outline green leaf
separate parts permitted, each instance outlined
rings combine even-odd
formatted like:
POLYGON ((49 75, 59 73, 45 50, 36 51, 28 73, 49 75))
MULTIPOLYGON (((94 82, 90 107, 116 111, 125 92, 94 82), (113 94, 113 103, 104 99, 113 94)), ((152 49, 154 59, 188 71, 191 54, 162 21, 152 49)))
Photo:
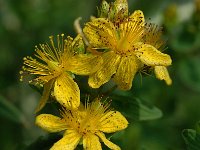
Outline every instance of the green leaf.
POLYGON ((5 99, 5 98, 0 95, 0 116, 10 120, 11 121, 15 122, 16 123, 22 123, 24 121, 24 117, 22 113, 20 112, 18 108, 9 101, 5 99))
POLYGON ((157 119, 162 117, 162 111, 156 107, 148 104, 143 101, 142 101, 138 99, 135 100, 138 102, 139 108, 139 119, 142 120, 148 120, 157 119))
POLYGON ((139 121, 146 120, 150 120, 157 119, 162 117, 162 111, 156 107, 138 98, 135 98, 131 96, 124 96, 114 95, 110 97, 113 99, 112 105, 113 104, 116 109, 121 112, 127 117, 136 121, 141 120, 139 121))
POLYGON ((199 150, 200 148, 200 134, 195 131, 196 130, 190 129, 184 129, 182 133, 182 135, 187 146, 187 150, 199 150))

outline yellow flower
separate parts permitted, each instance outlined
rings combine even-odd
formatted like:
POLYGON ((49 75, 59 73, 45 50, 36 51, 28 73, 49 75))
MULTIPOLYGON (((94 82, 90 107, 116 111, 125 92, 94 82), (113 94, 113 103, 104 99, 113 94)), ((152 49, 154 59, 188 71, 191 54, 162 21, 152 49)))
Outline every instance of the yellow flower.
POLYGON ((79 88, 77 84, 73 79, 74 77, 72 73, 80 75, 88 75, 94 72, 98 68, 102 61, 102 58, 92 55, 79 53, 84 47, 82 40, 79 34, 74 40, 68 36, 66 40, 64 38, 64 34, 57 36, 57 43, 55 46, 53 36, 50 37, 50 44, 40 44, 40 48, 36 46, 35 53, 36 51, 35 58, 29 57, 29 56, 24 58, 24 66, 22 67, 23 71, 20 72, 22 75, 21 81, 23 78, 23 76, 30 75, 35 75, 36 78, 30 81, 31 82, 44 86, 44 88, 42 96, 38 106, 36 112, 42 109, 45 105, 51 93, 51 89, 53 89, 56 100, 61 104, 66 107, 70 109, 74 109, 78 107, 80 103, 80 92, 79 88))
MULTIPOLYGON (((147 28, 146 33, 144 37, 143 38, 143 42, 147 44, 149 44, 153 46, 157 49, 161 51, 163 51, 163 50, 165 46, 165 42, 162 38, 161 35, 162 37, 162 28, 161 28, 154 24, 149 24, 148 29, 147 28)), ((172 81, 170 77, 167 69, 166 66, 158 65, 160 66, 153 66, 156 77, 160 80, 164 80, 165 81, 167 85, 171 85, 172 83, 172 81)))
POLYGON ((104 133, 112 133, 126 128, 128 124, 127 120, 125 118, 121 113, 117 111, 113 111, 109 109, 109 103, 100 103, 100 99, 96 99, 90 104, 88 102, 84 108, 81 104, 78 110, 65 110, 61 111, 61 118, 50 114, 41 114, 36 117, 36 125, 37 125, 47 131, 52 132, 57 132, 61 131, 66 130, 62 139, 55 143, 51 149, 52 150, 74 150, 80 141, 83 145, 84 149, 89 150, 102 150, 101 145, 99 139, 107 146, 111 149, 116 150, 121 149, 118 146, 106 139, 104 133))
POLYGON ((106 18, 100 18, 92 19, 92 21, 87 23, 83 31, 93 49, 103 49, 107 50, 102 53, 103 63, 101 68, 95 73, 89 76, 89 80, 88 81, 90 86, 94 88, 99 88, 103 84, 109 81, 113 76, 114 81, 118 84, 119 88, 123 90, 129 90, 132 86, 132 81, 139 68, 141 68, 144 64, 148 66, 170 66, 172 61, 169 55, 162 53, 153 46, 149 44, 142 42, 146 32, 147 25, 145 24, 143 12, 138 10, 128 17, 124 19, 113 22, 106 18))

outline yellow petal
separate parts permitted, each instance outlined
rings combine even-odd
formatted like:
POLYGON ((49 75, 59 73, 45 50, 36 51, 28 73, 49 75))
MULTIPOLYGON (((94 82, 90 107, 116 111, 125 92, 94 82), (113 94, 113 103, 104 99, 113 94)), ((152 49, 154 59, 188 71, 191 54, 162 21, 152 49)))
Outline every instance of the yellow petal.
POLYGON ((122 56, 121 61, 118 68, 116 73, 114 77, 114 81, 118 84, 119 88, 123 90, 127 90, 131 89, 132 85, 132 81, 136 73, 141 65, 141 62, 136 58, 138 57, 132 56, 128 57, 123 57, 122 56))
POLYGON ((36 125, 47 131, 52 132, 57 132, 67 129, 67 122, 66 124, 65 120, 50 114, 41 114, 36 117, 36 122, 35 120, 36 125))
POLYGON ((110 111, 102 117, 100 121, 100 129, 98 130, 108 133, 110 133, 125 129, 128 125, 128 121, 126 119, 120 112, 116 111, 110 111))
POLYGON ((98 137, 96 135, 92 134, 86 134, 83 138, 83 144, 84 150, 102 150, 101 144, 98 137))
POLYGON ((56 98, 57 101, 62 105, 69 109, 76 109, 80 104, 80 91, 78 86, 76 82, 74 82, 71 76, 68 73, 64 73, 60 75, 55 82, 54 90, 54 94, 56 98))
POLYGON ((135 54, 138 58, 140 60, 145 64, 149 66, 167 66, 171 65, 172 61, 170 56, 166 54, 162 53, 156 49, 156 48, 152 46, 147 44, 144 44, 141 46, 134 52, 135 54))
POLYGON ((39 112, 45 105, 47 101, 49 98, 52 86, 53 86, 54 80, 51 80, 45 84, 44 87, 43 93, 38 105, 35 111, 35 113, 39 112))
POLYGON ((104 134, 100 132, 95 133, 99 136, 106 146, 113 150, 121 150, 121 148, 108 140, 106 138, 104 134))
POLYGON ((93 88, 98 88, 103 84, 109 81, 112 75, 116 73, 116 70, 118 67, 120 60, 121 57, 120 56, 115 54, 114 52, 110 51, 111 52, 107 52, 102 55, 103 61, 102 67, 96 72, 90 76, 89 75, 89 79, 88 81, 89 85, 93 88))
POLYGON ((144 24, 145 20, 144 15, 142 11, 140 10, 135 10, 137 11, 133 11, 135 12, 133 13, 128 17, 132 20, 131 21, 141 22, 142 23, 143 22, 144 24))
POLYGON ((66 134, 64 135, 62 139, 55 143, 50 149, 51 150, 74 150, 78 144, 80 140, 81 137, 82 136, 75 131, 73 130, 68 130, 66 134))
POLYGON ((155 71, 156 78, 158 78, 160 80, 165 80, 165 81, 167 85, 171 85, 172 83, 172 81, 169 75, 167 68, 164 66, 155 66, 154 73, 155 71))
POLYGON ((113 47, 115 44, 117 40, 116 37, 115 27, 114 27, 113 23, 108 20, 104 18, 95 18, 97 19, 92 19, 92 21, 88 23, 87 22, 83 30, 83 31, 90 44, 94 47, 102 48, 109 47, 113 47))
POLYGON ((88 75, 93 73, 99 69, 103 62, 103 58, 102 60, 101 56, 90 55, 88 54, 89 55, 83 54, 80 54, 76 55, 70 58, 70 65, 67 66, 68 70, 69 70, 75 74, 80 75, 88 75))

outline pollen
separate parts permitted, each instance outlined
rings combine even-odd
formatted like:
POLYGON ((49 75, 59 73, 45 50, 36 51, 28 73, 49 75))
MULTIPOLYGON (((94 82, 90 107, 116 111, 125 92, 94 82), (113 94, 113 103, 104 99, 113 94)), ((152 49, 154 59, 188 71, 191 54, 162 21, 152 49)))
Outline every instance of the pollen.
MULTIPOLYGON (((66 122, 71 128, 75 128, 77 132, 83 135, 90 133, 94 133, 93 134, 99 129, 101 124, 100 125, 101 118, 107 114, 109 110, 110 102, 106 102, 102 103, 101 104, 100 99, 98 99, 91 103, 87 102, 86 103, 84 110, 80 111, 74 110, 69 110, 63 109, 61 112, 62 115, 66 122)), ((110 115, 112 115, 111 113, 110 115)))
POLYGON ((161 51, 163 51, 163 49, 165 46, 166 41, 162 38, 162 34, 163 30, 161 26, 160 28, 158 25, 155 24, 150 23, 146 24, 145 36, 144 34, 143 38, 143 41, 144 43, 153 45, 154 47, 161 51))

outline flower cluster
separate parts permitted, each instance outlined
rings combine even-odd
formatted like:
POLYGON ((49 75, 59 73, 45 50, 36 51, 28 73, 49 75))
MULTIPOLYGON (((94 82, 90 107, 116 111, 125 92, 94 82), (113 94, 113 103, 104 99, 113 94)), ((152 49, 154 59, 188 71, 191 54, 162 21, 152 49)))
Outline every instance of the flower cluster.
POLYGON ((120 112, 109 109, 110 102, 102 102, 98 96, 91 102, 86 102, 84 106, 80 101, 80 90, 78 85, 74 79, 76 75, 85 75, 89 76, 88 83, 91 88, 98 88, 112 79, 121 90, 127 90, 131 89, 134 76, 139 72, 148 68, 154 70, 155 74, 158 79, 163 80, 169 85, 173 82, 172 81, 167 70, 167 66, 171 65, 172 61, 169 55, 162 53, 165 42, 162 38, 162 32, 161 28, 154 24, 146 22, 142 11, 136 10, 133 14, 129 15, 128 8, 128 4, 126 0, 117 0, 110 4, 103 0, 101 5, 98 9, 98 17, 93 17, 90 22, 86 23, 82 33, 78 34, 75 38, 62 34, 57 36, 57 41, 50 35, 50 44, 42 44, 36 46, 34 58, 28 56, 24 58, 24 65, 21 72, 21 80, 27 79, 31 83, 39 86, 43 88, 43 92, 40 101, 36 110, 37 113, 44 107, 50 97, 53 97, 62 107, 60 112, 61 118, 50 114, 41 114, 36 117, 36 125, 50 132, 57 132, 66 130, 62 139, 55 143, 51 149, 54 150, 74 150, 79 143, 83 144, 84 149, 91 150, 101 150, 100 140, 111 149, 120 149, 119 147, 108 140, 104 134, 118 131, 127 128, 128 122, 120 112), (29 78, 31 75, 32 79, 29 78))

